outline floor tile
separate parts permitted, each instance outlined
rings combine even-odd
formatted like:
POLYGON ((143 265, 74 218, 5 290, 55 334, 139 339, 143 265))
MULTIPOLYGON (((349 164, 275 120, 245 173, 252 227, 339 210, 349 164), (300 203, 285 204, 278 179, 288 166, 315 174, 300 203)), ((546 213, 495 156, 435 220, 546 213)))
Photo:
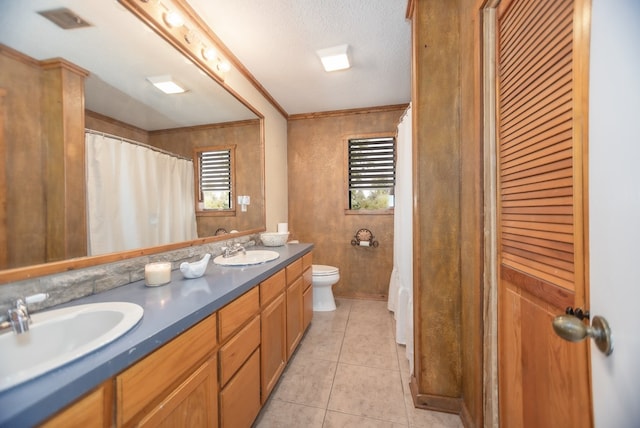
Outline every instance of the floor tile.
POLYGON ((399 377, 399 371, 395 371, 345 364, 339 363, 337 369, 329 402, 328 409, 350 414, 362 416, 408 425, 407 417, 404 400, 404 394, 399 377))
POLYGON ((360 365, 374 368, 378 368, 392 370, 399 370, 397 352, 393 338, 382 335, 379 335, 377 331, 355 332, 349 329, 346 334, 339 360, 342 363, 360 365))
POLYGON ((315 312, 311 325, 254 425, 255 428, 333 428, 337 427, 440 428, 462 428, 460 416, 414 408, 409 386, 409 362, 406 356, 406 347, 395 343, 394 333, 395 321, 386 307, 386 302, 378 301, 337 298, 337 310, 330 312, 315 312))
POLYGON ((304 358, 304 354, 300 354, 296 353, 289 363, 272 394, 273 398, 287 402, 300 404, 322 408, 326 408, 335 374, 336 366, 335 362, 317 359, 304 358))
POLYGON ((332 411, 327 411, 324 423, 322 428, 403 428, 407 426, 401 425, 392 422, 373 419, 360 416, 351 415, 332 411))
POLYGON ((322 428, 326 410, 322 408, 311 407, 282 401, 273 399, 268 401, 254 425, 255 428, 298 428, 302 427, 309 428, 322 428))

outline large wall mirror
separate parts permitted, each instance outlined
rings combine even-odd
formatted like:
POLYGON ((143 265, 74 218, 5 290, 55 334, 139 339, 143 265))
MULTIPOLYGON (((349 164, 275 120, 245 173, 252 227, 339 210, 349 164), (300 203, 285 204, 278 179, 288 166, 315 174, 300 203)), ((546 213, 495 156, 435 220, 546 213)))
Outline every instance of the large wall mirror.
POLYGON ((0 277, 5 270, 86 257, 86 231, 81 230, 86 219, 84 138, 85 128, 158 148, 182 157, 192 158, 195 148, 235 145, 236 149, 235 177, 237 194, 250 196, 251 203, 246 211, 238 209, 233 213, 200 212, 197 217, 198 239, 218 235, 225 240, 224 232, 238 231, 238 235, 265 228, 263 120, 259 112, 214 80, 116 1, 55 0, 3 1, 0 12, 0 160, 3 165, 0 181, 0 264, 0 277), (170 76, 188 90, 184 94, 166 95, 150 84, 149 77, 170 76), (66 8, 51 20, 41 12, 66 8), (62 29, 67 25, 81 24, 80 28, 62 29))

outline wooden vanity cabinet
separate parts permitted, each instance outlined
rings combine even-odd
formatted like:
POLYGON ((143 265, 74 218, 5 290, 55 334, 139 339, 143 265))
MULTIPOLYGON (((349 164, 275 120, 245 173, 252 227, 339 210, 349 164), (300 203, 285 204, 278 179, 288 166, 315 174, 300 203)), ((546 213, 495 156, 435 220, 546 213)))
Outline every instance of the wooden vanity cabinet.
POLYGON ((231 303, 219 310, 219 332, 221 343, 219 354, 220 366, 220 427, 235 428, 250 427, 261 409, 260 350, 261 333, 260 314, 259 287, 255 287, 231 303))
POLYGON ((44 427, 81 426, 102 427, 119 426, 193 426, 237 428, 250 427, 278 381, 310 322, 312 315, 312 255, 308 253, 183 333, 43 423, 44 427))
POLYGON ((83 427, 106 428, 113 426, 113 407, 112 403, 113 395, 112 381, 108 381, 99 387, 95 389, 42 424, 41 427, 48 428, 83 427))
POLYGON ((218 402, 217 361, 215 352, 217 348, 216 332, 217 322, 216 314, 213 314, 129 368, 116 377, 116 418, 117 426, 130 426, 134 425, 151 426, 199 426, 218 427, 218 402))
POLYGON ((260 284, 261 324, 261 401, 263 405, 276 384, 286 365, 287 361, 286 326, 286 301, 285 297, 286 279, 285 270, 281 270, 260 284))

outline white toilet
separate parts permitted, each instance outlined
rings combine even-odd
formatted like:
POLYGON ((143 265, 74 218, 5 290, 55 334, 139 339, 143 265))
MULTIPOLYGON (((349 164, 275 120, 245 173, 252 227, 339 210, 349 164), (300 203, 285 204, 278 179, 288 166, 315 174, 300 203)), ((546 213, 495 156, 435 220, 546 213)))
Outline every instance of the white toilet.
POLYGON ((324 265, 312 265, 313 308, 313 311, 320 312, 336 310, 335 300, 332 291, 332 286, 337 283, 340 277, 338 268, 336 267, 324 265))

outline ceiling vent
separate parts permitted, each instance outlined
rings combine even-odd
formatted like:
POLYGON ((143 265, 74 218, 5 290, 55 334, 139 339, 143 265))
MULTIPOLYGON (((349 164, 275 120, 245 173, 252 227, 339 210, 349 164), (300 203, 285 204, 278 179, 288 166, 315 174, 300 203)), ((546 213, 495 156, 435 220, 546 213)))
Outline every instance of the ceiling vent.
POLYGON ((60 27, 67 30, 70 29, 74 29, 91 26, 91 24, 86 21, 68 8, 60 8, 37 12, 60 27))

